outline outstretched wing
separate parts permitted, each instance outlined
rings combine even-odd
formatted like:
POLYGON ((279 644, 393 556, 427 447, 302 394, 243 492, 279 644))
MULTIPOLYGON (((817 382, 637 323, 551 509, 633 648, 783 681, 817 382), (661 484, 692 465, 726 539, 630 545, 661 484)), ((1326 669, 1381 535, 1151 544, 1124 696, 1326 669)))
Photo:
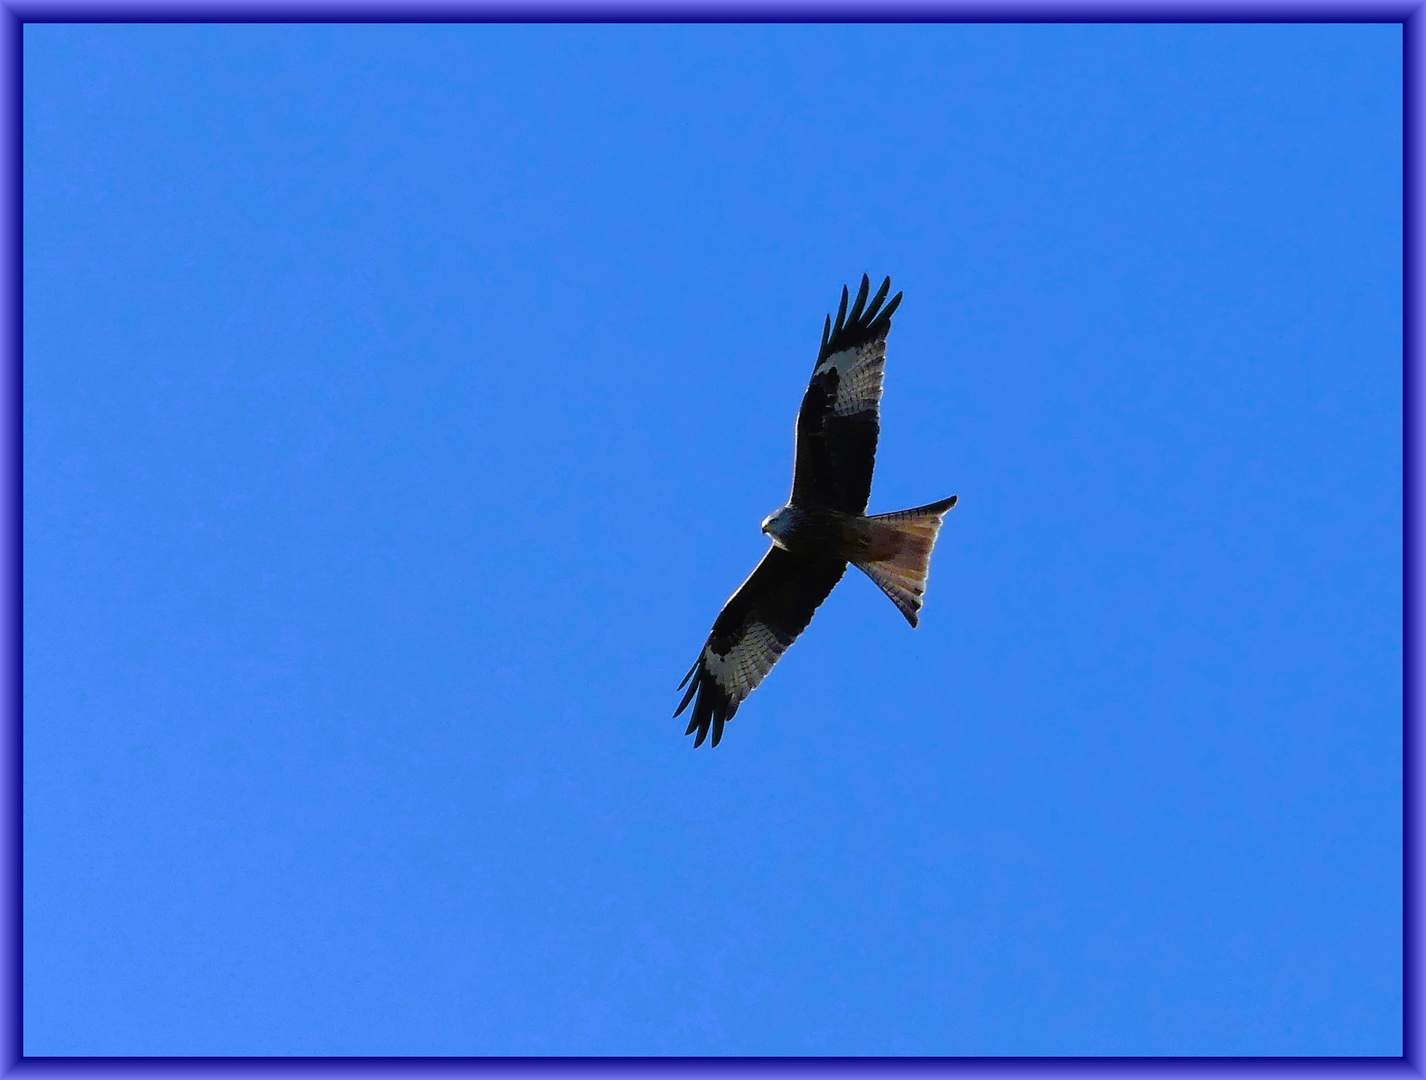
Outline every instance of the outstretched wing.
POLYGON ((879 405, 882 393, 886 342, 893 314, 903 296, 900 292, 882 307, 891 285, 888 276, 868 305, 869 279, 865 274, 852 308, 848 311, 848 290, 844 287, 835 325, 828 315, 817 363, 798 416, 793 490, 790 502, 797 505, 825 507, 855 514, 864 513, 869 499, 879 432, 879 405))
POLYGON ((697 698, 686 734, 698 731, 694 746, 701 746, 712 727, 712 746, 719 744, 724 725, 736 712, 740 704, 763 679, 784 652, 808 624, 816 610, 846 571, 846 562, 796 555, 774 545, 721 611, 697 662, 678 688, 690 683, 675 718, 697 698))

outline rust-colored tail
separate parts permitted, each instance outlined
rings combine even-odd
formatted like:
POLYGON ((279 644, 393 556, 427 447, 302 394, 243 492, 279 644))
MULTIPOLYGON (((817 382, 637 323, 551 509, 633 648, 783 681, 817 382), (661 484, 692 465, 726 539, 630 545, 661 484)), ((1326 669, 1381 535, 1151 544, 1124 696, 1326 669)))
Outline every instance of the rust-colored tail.
POLYGON ((893 513, 871 516, 869 520, 893 527, 900 542, 895 554, 878 560, 854 563, 888 595, 913 627, 917 627, 927 582, 931 555, 945 515, 957 503, 957 495, 925 506, 893 513))

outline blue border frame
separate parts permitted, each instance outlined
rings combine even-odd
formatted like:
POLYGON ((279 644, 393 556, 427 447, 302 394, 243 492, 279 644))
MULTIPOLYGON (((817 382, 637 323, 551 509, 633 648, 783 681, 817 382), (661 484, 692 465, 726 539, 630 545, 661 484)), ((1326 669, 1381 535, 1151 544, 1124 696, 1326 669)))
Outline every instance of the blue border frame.
POLYGON ((1412 552, 1420 545, 1421 438, 1412 421, 1423 415, 1420 371, 1422 294, 1423 52, 1426 48, 1426 0, 1099 0, 885 0, 591 0, 358 0, 115 0, 0 0, 0 323, 0 1076, 13 1073, 50 1076, 421 1075, 523 1076, 571 1073, 613 1075, 890 1074, 996 1078, 1015 1075, 1426 1076, 1422 1050, 1421 815, 1422 742, 1419 734, 1421 578, 1412 552), (649 22, 1276 22, 1399 23, 1403 29, 1403 940, 1403 1056, 1372 1058, 529 1058, 26 1058, 23 1054, 23 687, 22 683, 23 25, 38 22, 649 22))

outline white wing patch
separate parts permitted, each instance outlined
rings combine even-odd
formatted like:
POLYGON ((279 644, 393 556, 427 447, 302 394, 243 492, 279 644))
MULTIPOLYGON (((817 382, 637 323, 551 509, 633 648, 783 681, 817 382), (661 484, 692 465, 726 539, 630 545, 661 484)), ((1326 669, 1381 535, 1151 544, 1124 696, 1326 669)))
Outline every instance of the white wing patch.
POLYGON ((814 377, 832 369, 837 370, 839 378, 837 393, 832 415, 843 417, 878 409, 883 389, 886 343, 883 338, 832 354, 820 363, 814 373, 814 377))
POLYGON ((705 645, 703 660, 704 665, 728 697, 731 705, 735 706, 748 696, 770 671, 786 647, 764 623, 753 622, 746 625, 741 638, 729 651, 726 656, 721 656, 705 645))

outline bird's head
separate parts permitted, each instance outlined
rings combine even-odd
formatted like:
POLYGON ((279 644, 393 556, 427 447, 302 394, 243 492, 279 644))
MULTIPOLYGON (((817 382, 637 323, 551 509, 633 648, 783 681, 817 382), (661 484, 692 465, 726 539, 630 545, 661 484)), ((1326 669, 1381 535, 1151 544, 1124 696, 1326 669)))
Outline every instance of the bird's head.
POLYGON ((786 547, 785 541, 791 531, 793 524, 794 510, 789 506, 783 506, 765 519, 762 524, 762 531, 770 536, 779 547, 786 547))

